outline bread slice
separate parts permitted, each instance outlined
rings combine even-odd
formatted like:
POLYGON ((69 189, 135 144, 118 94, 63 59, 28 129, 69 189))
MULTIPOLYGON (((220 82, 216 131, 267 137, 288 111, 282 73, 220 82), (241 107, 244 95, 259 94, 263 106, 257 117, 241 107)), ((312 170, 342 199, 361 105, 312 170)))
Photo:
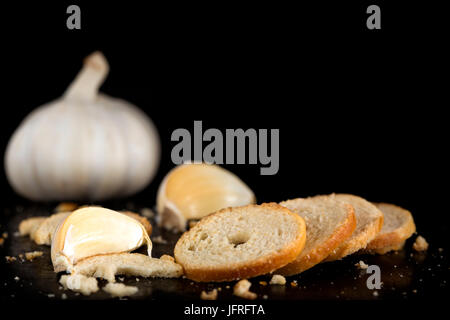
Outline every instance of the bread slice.
POLYGON ((165 255, 158 259, 150 257, 146 255, 135 253, 120 253, 116 254, 100 255, 84 259, 79 262, 73 267, 72 274, 77 274, 90 277, 102 278, 110 282, 115 282, 115 275, 124 275, 133 276, 152 277, 175 278, 183 275, 183 269, 179 264, 175 263, 172 257, 165 255))
POLYGON ((383 254, 393 250, 398 250, 402 249, 406 239, 412 236, 416 229, 412 215, 409 211, 395 205, 386 203, 375 203, 378 209, 382 211, 384 215, 384 223, 382 229, 375 239, 370 242, 365 249, 364 252, 371 253, 383 254))
POLYGON ((19 233, 21 236, 25 236, 29 235, 31 239, 33 236, 34 238, 34 234, 38 228, 47 218, 48 217, 31 217, 33 218, 28 218, 21 221, 19 225, 19 233))
MULTIPOLYGON (((47 217, 35 217, 26 219, 22 221, 19 225, 19 231, 20 235, 24 236, 29 235, 31 239, 39 245, 51 245, 53 235, 59 225, 71 212, 60 212, 47 217)), ((122 211, 121 213, 126 215, 140 222, 144 227, 149 235, 150 235, 152 231, 152 227, 149 221, 144 217, 136 213, 128 211, 122 211)))
POLYGON ((326 261, 332 261, 340 259, 357 251, 366 247, 368 243, 374 239, 381 230, 383 223, 383 214, 376 206, 362 198, 354 195, 346 194, 334 194, 327 196, 329 197, 352 205, 355 211, 356 221, 356 228, 352 235, 330 254, 326 261))
POLYGON ((356 220, 353 207, 347 204, 330 197, 317 197, 313 198, 288 200, 279 204, 298 214, 305 220, 307 237, 304 249, 294 261, 277 271, 284 275, 293 275, 304 271, 319 263, 329 256, 332 251, 337 248, 340 244, 351 236, 356 227, 356 220))
POLYGON ((226 208, 204 218, 191 229, 183 234, 176 244, 174 252, 176 261, 182 265, 187 278, 197 281, 228 281, 253 277, 272 272, 291 262, 299 255, 305 244, 306 231, 304 219, 286 208, 274 203, 268 203, 260 205, 252 205, 230 208, 226 208))

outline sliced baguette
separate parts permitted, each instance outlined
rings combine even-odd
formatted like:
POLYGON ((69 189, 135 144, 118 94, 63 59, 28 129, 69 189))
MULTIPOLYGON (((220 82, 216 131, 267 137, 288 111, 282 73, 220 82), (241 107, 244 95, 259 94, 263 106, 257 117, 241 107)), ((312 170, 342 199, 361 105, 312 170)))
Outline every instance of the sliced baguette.
POLYGON ((135 253, 120 253, 116 254, 100 255, 82 260, 75 265, 71 274, 77 274, 89 277, 102 278, 110 282, 115 282, 115 275, 124 275, 133 276, 152 277, 175 278, 183 275, 183 269, 179 264, 175 263, 173 258, 165 255, 158 259, 150 257, 146 255, 135 253))
POLYGON ((291 262, 299 255, 305 244, 306 231, 304 219, 286 208, 274 203, 268 203, 260 205, 249 205, 240 207, 226 208, 204 218, 191 229, 183 234, 176 244, 174 252, 176 261, 182 265, 187 278, 197 281, 229 281, 248 278, 272 272, 291 262))
MULTIPOLYGON (((34 217, 22 220, 19 226, 19 231, 20 235, 24 236, 29 235, 31 239, 39 245, 51 245, 52 238, 56 230, 59 225, 72 212, 60 212, 47 217, 34 217)), ((144 217, 136 213, 128 211, 122 211, 121 213, 126 215, 140 222, 144 227, 149 235, 150 235, 152 231, 152 227, 149 221, 144 217)))
POLYGON ((284 275, 293 275, 304 271, 319 263, 329 256, 332 251, 337 248, 340 244, 351 236, 356 227, 356 220, 353 207, 347 204, 330 197, 314 197, 316 198, 297 199, 281 202, 280 205, 286 207, 293 212, 298 214, 305 220, 307 237, 304 249, 294 261, 277 271, 284 275))
POLYGON ((416 229, 412 215, 409 211, 395 205, 386 203, 374 203, 384 214, 384 223, 380 232, 375 239, 370 242, 363 252, 377 254, 383 254, 390 251, 402 249, 406 239, 412 236, 416 229))
POLYGON ((374 239, 381 230, 383 223, 383 213, 374 205, 362 198, 354 195, 346 194, 333 194, 324 197, 329 197, 352 205, 355 211, 356 221, 356 228, 352 235, 330 254, 326 261, 332 261, 340 259, 357 251, 366 247, 368 243, 374 239))

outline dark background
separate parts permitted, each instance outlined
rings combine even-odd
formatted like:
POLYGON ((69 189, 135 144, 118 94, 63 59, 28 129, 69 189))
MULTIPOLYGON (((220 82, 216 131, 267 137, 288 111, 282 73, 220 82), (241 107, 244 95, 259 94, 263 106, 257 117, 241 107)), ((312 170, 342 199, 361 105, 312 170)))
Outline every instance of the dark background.
MULTIPOLYGON (((186 128, 193 132, 193 120, 203 120, 203 128, 280 128, 280 170, 276 176, 260 176, 260 165, 226 165, 254 190, 259 201, 279 201, 291 198, 336 192, 354 193, 373 201, 391 202, 413 211, 419 232, 446 243, 444 234, 448 233, 448 210, 443 206, 448 188, 447 171, 448 125, 443 113, 448 104, 448 51, 445 44, 448 35, 443 28, 442 9, 429 2, 368 2, 350 3, 339 1, 300 5, 220 3, 170 4, 164 7, 125 2, 119 4, 72 1, 51 4, 35 3, 2 6, 2 94, 0 150, 4 151, 9 138, 22 119, 34 108, 60 96, 80 69, 83 57, 96 50, 103 51, 111 66, 110 74, 102 87, 102 92, 126 99, 143 109, 154 121, 161 137, 162 157, 158 174, 149 187, 133 199, 147 206, 154 206, 157 186, 171 167, 170 152, 174 144, 169 137, 175 128, 186 128), (380 4, 382 12, 382 30, 366 30, 367 5, 380 4), (82 30, 66 30, 66 10, 68 4, 80 4, 82 30)), ((27 203, 10 189, 1 170, 2 200, 6 204, 27 203)))

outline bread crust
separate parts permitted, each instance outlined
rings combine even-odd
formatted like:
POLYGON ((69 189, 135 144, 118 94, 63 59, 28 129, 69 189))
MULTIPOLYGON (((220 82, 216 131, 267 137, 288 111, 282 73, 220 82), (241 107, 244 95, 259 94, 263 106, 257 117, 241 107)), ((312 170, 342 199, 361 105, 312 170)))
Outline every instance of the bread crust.
POLYGON ((321 262, 328 257, 333 250, 334 250, 347 239, 351 236, 356 227, 356 218, 354 212, 354 208, 348 204, 344 204, 347 208, 348 212, 346 220, 340 225, 330 237, 319 246, 315 248, 306 256, 299 255, 294 261, 277 271, 278 272, 286 276, 294 275, 307 270, 321 262))
POLYGON ((376 206, 382 205, 387 206, 392 208, 392 210, 397 210, 403 212, 407 216, 406 221, 401 227, 387 233, 381 233, 377 235, 377 237, 368 244, 364 251, 370 253, 374 253, 383 254, 394 250, 398 250, 402 249, 405 241, 407 239, 416 231, 416 227, 413 218, 412 214, 407 210, 395 205, 386 203, 375 203, 376 206))
MULTIPOLYGON (((371 223, 366 226, 365 230, 354 237, 352 237, 343 242, 338 248, 333 250, 331 254, 324 261, 333 261, 341 259, 346 256, 356 252, 361 249, 366 248, 367 244, 371 241, 377 236, 381 229, 383 224, 384 217, 382 213, 379 209, 375 207, 379 212, 380 214, 378 218, 374 219, 371 223)), ((351 197, 357 199, 361 199, 357 201, 366 201, 369 205, 374 206, 362 198, 353 195, 341 194, 342 195, 351 197)), ((335 197, 335 194, 332 194, 331 197, 335 197)), ((341 201, 345 202, 344 200, 341 201)))
MULTIPOLYGON (((280 250, 269 256, 266 255, 257 259, 243 263, 234 263, 218 267, 197 267, 182 263, 179 258, 179 248, 175 247, 175 258, 177 262, 183 266, 184 272, 186 277, 192 280, 200 282, 217 282, 230 281, 249 278, 265 274, 270 273, 286 265, 296 259, 305 246, 306 236, 306 226, 304 220, 299 216, 286 208, 274 203, 264 203, 260 205, 250 205, 239 207, 242 208, 263 207, 283 212, 289 215, 298 221, 298 235, 293 241, 280 250)), ((234 209, 232 208, 224 208, 215 213, 204 218, 193 228, 182 235, 177 244, 185 240, 191 231, 207 223, 212 219, 234 209)))

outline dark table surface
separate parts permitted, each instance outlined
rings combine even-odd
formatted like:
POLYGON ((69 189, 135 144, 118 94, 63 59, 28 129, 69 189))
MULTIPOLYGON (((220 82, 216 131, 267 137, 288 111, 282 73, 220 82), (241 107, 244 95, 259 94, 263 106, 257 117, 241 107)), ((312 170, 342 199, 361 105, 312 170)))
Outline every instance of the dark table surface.
MULTIPOLYGON (((258 299, 277 300, 397 300, 448 298, 449 276, 448 242, 445 238, 448 231, 447 226, 441 226, 435 230, 425 230, 420 232, 430 243, 429 251, 418 253, 411 249, 415 235, 408 240, 403 250, 385 255, 354 255, 339 261, 320 264, 299 275, 288 277, 286 286, 263 285, 261 281, 269 282, 271 276, 262 276, 252 279, 252 291, 258 294, 258 299), (354 265, 361 260, 370 265, 375 264, 381 268, 382 289, 376 291, 368 289, 366 283, 369 274, 354 265), (296 280, 297 286, 291 285, 296 280)), ((27 204, 4 208, 1 215, 0 230, 9 234, 0 250, 0 300, 15 299, 52 300, 61 299, 64 292, 68 299, 85 300, 111 299, 109 295, 101 290, 89 296, 84 296, 67 290, 63 291, 58 282, 60 275, 53 272, 50 257, 50 247, 37 245, 27 237, 17 236, 18 225, 22 219, 33 216, 46 215, 53 211, 54 205, 27 204), (43 256, 31 261, 6 262, 5 256, 14 256, 35 250, 44 251, 43 256)), ((129 277, 120 282, 139 287, 138 293, 126 299, 135 300, 198 300, 202 290, 209 290, 219 288, 219 300, 243 300, 232 295, 232 283, 195 283, 186 278, 172 279, 129 277)), ((158 257, 164 254, 173 255, 173 248, 180 235, 159 229, 151 219, 154 228, 152 238, 160 235, 167 240, 167 244, 153 243, 153 256, 158 257)), ((128 209, 139 211, 141 207, 130 203, 116 204, 109 206, 115 209, 128 209)), ((106 281, 100 281, 100 286, 104 285, 106 281)))

